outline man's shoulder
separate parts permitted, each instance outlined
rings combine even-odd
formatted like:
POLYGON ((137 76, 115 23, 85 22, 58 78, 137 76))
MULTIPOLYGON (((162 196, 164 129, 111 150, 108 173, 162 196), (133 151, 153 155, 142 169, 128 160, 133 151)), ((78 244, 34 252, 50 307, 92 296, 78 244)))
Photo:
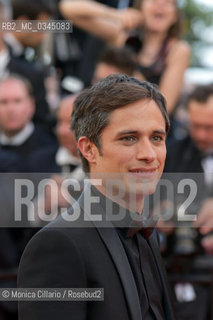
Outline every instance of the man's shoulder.
POLYGON ((31 241, 49 241, 49 237, 61 238, 63 240, 73 241, 77 243, 82 244, 87 241, 89 242, 94 240, 97 241, 97 236, 99 239, 99 234, 98 230, 101 228, 108 228, 111 226, 109 222, 104 219, 104 213, 100 203, 93 203, 94 198, 92 193, 90 189, 91 185, 86 181, 82 192, 78 200, 74 200, 72 204, 68 209, 64 209, 57 218, 50 222, 37 233, 31 241))
POLYGON ((84 194, 82 194, 79 199, 72 204, 68 209, 64 209, 58 217, 49 223, 38 232, 37 236, 40 236, 40 234, 46 234, 46 235, 54 233, 56 237, 57 236, 62 237, 66 237, 70 239, 79 238, 85 239, 85 237, 90 236, 96 229, 95 225, 92 220, 92 219, 88 217, 87 211, 84 207, 84 199, 83 201, 84 194))

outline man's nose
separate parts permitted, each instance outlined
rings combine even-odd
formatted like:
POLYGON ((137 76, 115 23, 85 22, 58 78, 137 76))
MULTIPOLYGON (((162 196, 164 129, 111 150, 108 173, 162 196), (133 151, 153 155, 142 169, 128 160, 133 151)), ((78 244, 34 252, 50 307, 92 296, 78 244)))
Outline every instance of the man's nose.
POLYGON ((137 159, 139 160, 143 160, 147 162, 151 162, 155 160, 156 158, 156 152, 150 140, 149 139, 145 139, 140 143, 138 144, 137 153, 137 159))

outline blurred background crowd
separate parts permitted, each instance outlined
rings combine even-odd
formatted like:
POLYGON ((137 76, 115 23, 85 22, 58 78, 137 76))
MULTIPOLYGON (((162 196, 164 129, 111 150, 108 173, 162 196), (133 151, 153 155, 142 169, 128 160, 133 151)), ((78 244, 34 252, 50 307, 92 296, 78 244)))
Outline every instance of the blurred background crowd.
MULTIPOLYGON (((15 287, 19 261, 24 248, 29 240, 41 225, 38 218, 41 208, 47 214, 54 211, 57 217, 61 208, 69 207, 70 203, 60 190, 65 178, 74 178, 83 181, 85 175, 82 169, 74 137, 70 129, 70 119, 75 98, 81 90, 112 73, 122 73, 155 83, 166 98, 171 122, 171 128, 167 141, 167 159, 164 174, 173 174, 173 185, 178 186, 181 179, 193 178, 199 186, 193 206, 186 206, 190 214, 196 214, 197 218, 195 222, 177 224, 174 216, 167 221, 159 221, 160 244, 171 284, 178 319, 208 320, 213 318, 213 259, 213 114, 213 52, 212 48, 213 6, 204 0, 90 0, 0 0, 0 21, 21 20, 72 20, 74 30, 70 33, 38 32, 14 32, 0 30, 0 222, 0 287, 15 287), (14 214, 17 204, 14 183, 15 178, 31 180, 35 190, 42 178, 51 178, 43 193, 33 195, 34 210, 32 214, 37 217, 30 225, 14 223, 14 214), (56 198, 51 192, 56 189, 56 198)), ((17 304, 13 302, 0 302, 0 320, 17 319, 17 304)), ((177 212, 188 196, 187 189, 185 195, 175 189, 175 197, 172 204, 177 212)), ((159 205, 162 212, 167 213, 171 207, 171 201, 165 198, 159 205)), ((79 197, 81 190, 68 189, 73 198, 79 197)), ((23 219, 29 216, 29 207, 25 206, 21 214, 23 219)))

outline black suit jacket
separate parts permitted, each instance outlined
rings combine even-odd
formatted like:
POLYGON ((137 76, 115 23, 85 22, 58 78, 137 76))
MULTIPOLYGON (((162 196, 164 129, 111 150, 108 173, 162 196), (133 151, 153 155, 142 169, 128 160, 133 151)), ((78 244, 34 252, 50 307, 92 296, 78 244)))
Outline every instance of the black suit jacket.
MULTIPOLYGON (((83 216, 87 214, 87 208, 84 204, 85 195, 91 187, 87 186, 82 195, 69 211, 69 217, 80 208, 81 218, 73 223, 67 221, 61 216, 56 220, 43 229, 31 240, 26 249, 21 260, 19 271, 18 282, 18 287, 67 288, 104 288, 104 301, 60 302, 19 302, 19 320, 29 319, 33 320, 52 319, 76 319, 81 320, 85 319, 98 320, 141 320, 140 304, 137 290, 133 274, 124 249, 116 231, 112 226, 110 222, 106 222, 104 226, 101 222, 88 221, 84 221, 83 216)), ((149 242, 157 263, 160 273, 162 279, 164 300, 164 308, 167 320, 174 320, 172 308, 168 294, 164 271, 160 261, 161 259, 157 247, 156 238, 154 234, 150 239, 149 242)), ((105 216, 101 205, 96 203, 91 214, 98 214, 105 216)))

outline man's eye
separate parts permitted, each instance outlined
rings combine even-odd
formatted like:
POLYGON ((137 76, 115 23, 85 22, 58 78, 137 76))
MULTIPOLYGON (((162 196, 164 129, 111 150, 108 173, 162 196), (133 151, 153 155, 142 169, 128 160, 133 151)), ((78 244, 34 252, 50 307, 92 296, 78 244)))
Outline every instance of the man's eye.
POLYGON ((124 136, 126 137, 121 137, 120 140, 128 142, 134 142, 136 139, 136 137, 132 136, 124 136))
POLYGON ((156 135, 152 137, 152 141, 153 140, 158 142, 159 140, 159 142, 163 140, 164 139, 160 136, 159 136, 156 135))

